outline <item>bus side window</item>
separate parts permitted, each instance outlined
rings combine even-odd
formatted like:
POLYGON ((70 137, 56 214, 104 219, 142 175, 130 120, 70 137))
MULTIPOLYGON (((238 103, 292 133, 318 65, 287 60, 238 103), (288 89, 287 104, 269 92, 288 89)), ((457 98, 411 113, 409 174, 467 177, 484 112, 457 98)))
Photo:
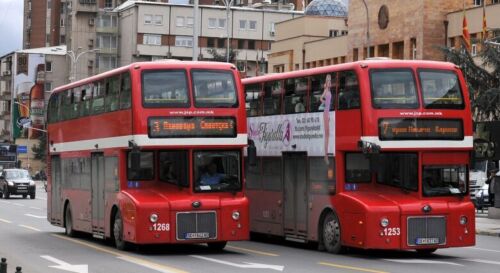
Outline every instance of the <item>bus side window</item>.
POLYGON ((52 95, 49 102, 48 113, 48 123, 54 123, 59 121, 60 119, 59 113, 60 105, 59 106, 60 100, 60 94, 58 93, 52 95))
POLYGON ((249 163, 248 158, 245 158, 245 162, 246 166, 245 165, 246 177, 246 188, 249 189, 262 189, 262 171, 260 163, 261 163, 261 157, 256 158, 256 165, 252 167, 249 163))
POLYGON ((89 84, 89 85, 84 86, 82 92, 81 90, 80 107, 80 117, 84 117, 89 115, 90 114, 90 110, 92 95, 92 91, 93 85, 89 84))
POLYGON ((60 111, 62 121, 71 119, 72 117, 72 103, 73 91, 74 90, 71 89, 67 90, 62 93, 62 97, 61 112, 60 111))
POLYGON ((305 102, 307 92, 308 82, 308 78, 302 77, 304 78, 293 78, 285 80, 285 90, 284 105, 286 114, 295 113, 302 113, 306 111, 305 102))
POLYGON ((71 109, 72 111, 72 118, 78 118, 80 115, 80 106, 82 87, 80 86, 73 89, 73 101, 71 109))
POLYGON ((357 77, 355 71, 343 71, 339 73, 339 78, 338 101, 338 110, 356 109, 360 108, 360 101, 359 86, 357 77))
POLYGON ((121 76, 117 75, 111 77, 107 79, 106 84, 105 108, 105 112, 110 112, 115 111, 119 109, 119 89, 120 77, 121 76))
MULTIPOLYGON (((309 98, 309 106, 310 104, 309 112, 322 112, 326 106, 321 102, 321 97, 324 92, 324 85, 326 80, 327 74, 321 74, 319 75, 315 75, 310 77, 311 81, 311 88, 309 98)), ((330 106, 329 110, 334 110, 335 102, 334 104, 337 84, 337 73, 331 73, 331 85, 329 91, 331 95, 330 106)))
POLYGON ((262 160, 262 174, 263 172, 262 186, 264 190, 269 190, 280 191, 282 188, 282 172, 281 157, 263 157, 262 160))
POLYGON ((127 72, 121 75, 121 81, 120 100, 120 109, 126 109, 130 108, 131 104, 131 85, 130 74, 127 72))
POLYGON ((93 90, 92 109, 92 113, 93 115, 103 113, 105 108, 104 109, 104 104, 105 86, 103 81, 100 81, 96 83, 95 82, 93 90))
POLYGON ((262 95, 261 88, 261 84, 251 84, 253 85, 249 85, 245 86, 245 91, 246 97, 245 99, 247 116, 250 117, 256 116, 260 116, 261 114, 261 99, 262 95))
POLYGON ((329 164, 325 164, 324 157, 310 157, 309 162, 309 180, 311 192, 325 194, 334 194, 336 191, 335 164, 335 157, 329 157, 329 164))
POLYGON ((279 81, 267 82, 264 85, 264 100, 263 107, 264 115, 276 115, 281 113, 281 100, 282 100, 281 96, 283 91, 281 81, 277 80, 279 81))

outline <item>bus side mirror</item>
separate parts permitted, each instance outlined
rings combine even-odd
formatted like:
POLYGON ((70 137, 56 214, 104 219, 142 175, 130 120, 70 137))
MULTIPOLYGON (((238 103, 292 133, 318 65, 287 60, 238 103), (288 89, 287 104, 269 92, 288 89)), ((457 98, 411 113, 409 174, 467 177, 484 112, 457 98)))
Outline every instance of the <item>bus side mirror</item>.
POLYGON ((253 140, 249 139, 248 142, 247 152, 249 165, 252 166, 256 166, 257 150, 253 140))

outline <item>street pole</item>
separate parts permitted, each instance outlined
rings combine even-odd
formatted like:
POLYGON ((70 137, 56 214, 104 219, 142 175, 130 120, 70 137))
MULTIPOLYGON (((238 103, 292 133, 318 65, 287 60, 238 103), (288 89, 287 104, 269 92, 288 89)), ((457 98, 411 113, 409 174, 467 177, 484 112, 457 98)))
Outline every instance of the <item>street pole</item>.
POLYGON ((198 12, 199 8, 199 0, 194 0, 193 20, 193 54, 192 59, 193 61, 197 61, 198 59, 198 44, 199 28, 198 24, 199 20, 198 12))
POLYGON ((65 55, 69 56, 72 63, 72 69, 70 78, 70 82, 76 81, 76 76, 77 64, 80 57, 86 53, 95 52, 99 51, 101 49, 95 49, 83 51, 79 53, 78 52, 78 51, 83 48, 79 47, 78 47, 76 51, 76 52, 71 50, 67 51, 65 55))
POLYGON ((367 0, 362 0, 365 7, 366 13, 367 28, 366 33, 367 52, 367 58, 370 58, 370 37, 369 30, 370 26, 369 15, 368 7, 366 1, 367 0))
POLYGON ((234 0, 230 0, 230 2, 227 1, 229 0, 225 0, 226 10, 226 21, 227 39, 226 58, 226 62, 230 63, 229 62, 230 58, 230 33, 229 26, 230 10, 230 6, 232 6, 234 0))

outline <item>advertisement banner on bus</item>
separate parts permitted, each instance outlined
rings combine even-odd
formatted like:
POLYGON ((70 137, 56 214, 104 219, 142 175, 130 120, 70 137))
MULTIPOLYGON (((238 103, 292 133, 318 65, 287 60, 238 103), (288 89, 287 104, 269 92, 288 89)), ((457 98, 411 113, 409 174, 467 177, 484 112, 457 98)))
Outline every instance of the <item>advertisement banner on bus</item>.
POLYGON ((258 156, 281 156, 283 151, 307 151, 309 156, 325 156, 325 147, 329 154, 334 154, 335 140, 335 112, 329 112, 328 124, 325 128, 325 121, 323 113, 306 113, 286 115, 254 117, 249 119, 248 124, 248 130, 249 136, 255 143, 257 150, 258 156), (327 135, 328 141, 324 140, 327 135))

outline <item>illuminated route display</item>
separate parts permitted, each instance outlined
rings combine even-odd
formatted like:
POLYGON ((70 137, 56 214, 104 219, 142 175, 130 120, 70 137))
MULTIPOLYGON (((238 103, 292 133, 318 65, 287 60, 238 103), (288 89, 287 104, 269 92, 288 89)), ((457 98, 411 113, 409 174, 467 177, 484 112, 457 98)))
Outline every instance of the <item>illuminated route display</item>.
POLYGON ((463 140, 464 138, 463 124, 461 120, 455 119, 449 119, 445 120, 441 119, 412 119, 387 118, 379 120, 379 138, 382 140, 463 140))
POLYGON ((149 119, 148 127, 149 137, 154 138, 193 137, 236 137, 236 125, 235 118, 231 117, 153 117, 149 119))

